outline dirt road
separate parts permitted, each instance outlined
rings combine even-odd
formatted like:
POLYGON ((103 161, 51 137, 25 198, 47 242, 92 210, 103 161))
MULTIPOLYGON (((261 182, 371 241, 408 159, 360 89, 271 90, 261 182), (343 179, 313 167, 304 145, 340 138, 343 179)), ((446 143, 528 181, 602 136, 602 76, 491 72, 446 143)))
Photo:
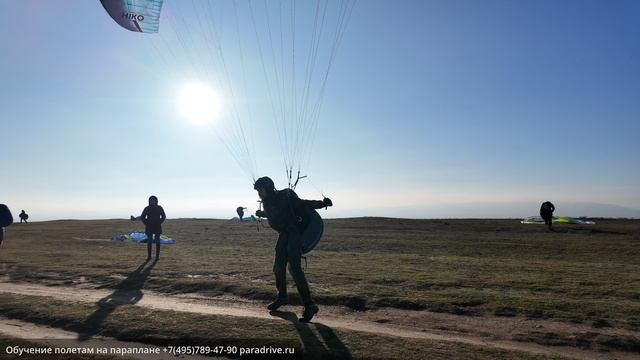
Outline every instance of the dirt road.
MULTIPOLYGON (((385 309, 362 312, 355 312, 342 307, 321 306, 321 312, 313 321, 334 328, 397 337, 452 342, 510 350, 515 350, 544 355, 557 355, 583 359, 639 359, 640 355, 631 352, 613 351, 601 352, 596 350, 600 345, 597 340, 598 336, 608 339, 621 337, 634 340, 639 338, 637 333, 619 329, 595 329, 585 325, 565 323, 547 320, 532 320, 515 317, 473 317, 434 313, 423 311, 409 311, 394 309, 385 309), (557 337, 569 339, 579 339, 582 335, 594 341, 591 349, 585 349, 572 346, 547 346, 537 341, 535 335, 555 333, 557 337)), ((113 290, 83 287, 44 286, 39 284, 0 282, 0 293, 7 293, 48 297, 59 300, 72 302, 93 303, 106 300, 115 304, 134 304, 146 308, 203 314, 283 320, 268 313, 262 303, 233 297, 208 298, 196 295, 168 295, 145 291, 142 296, 129 296, 121 291, 115 296, 113 290)), ((5 321, 0 321, 0 331, 16 337, 22 337, 20 332, 15 331, 5 321)), ((299 311, 298 307, 288 306, 288 310, 299 311)))

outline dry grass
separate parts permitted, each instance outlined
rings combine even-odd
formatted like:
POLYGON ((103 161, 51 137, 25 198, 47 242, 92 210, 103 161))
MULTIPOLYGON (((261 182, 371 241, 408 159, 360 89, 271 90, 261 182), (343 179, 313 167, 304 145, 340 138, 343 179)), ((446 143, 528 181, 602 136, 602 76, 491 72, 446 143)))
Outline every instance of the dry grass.
MULTIPOLYGON (((553 233, 541 226, 523 225, 514 220, 416 220, 361 218, 327 221, 325 238, 309 258, 307 273, 316 299, 323 304, 344 304, 356 309, 385 306, 472 315, 491 314, 506 316, 521 315, 591 323, 595 326, 620 326, 635 330, 640 330, 640 242, 637 236, 640 220, 601 220, 594 226, 559 225, 553 233)), ((274 292, 271 270, 276 234, 269 229, 256 230, 255 226, 220 220, 200 220, 181 219, 166 221, 165 232, 177 239, 177 244, 163 247, 162 258, 145 284, 145 288, 166 292, 198 292, 206 294, 230 293, 254 299, 270 299, 274 292)), ((82 281, 96 282, 106 287, 113 287, 134 270, 146 255, 145 245, 100 241, 75 240, 71 238, 105 238, 142 228, 140 224, 122 220, 58 221, 15 225, 7 229, 7 238, 0 252, 0 271, 15 281, 45 281, 70 284, 82 281)))

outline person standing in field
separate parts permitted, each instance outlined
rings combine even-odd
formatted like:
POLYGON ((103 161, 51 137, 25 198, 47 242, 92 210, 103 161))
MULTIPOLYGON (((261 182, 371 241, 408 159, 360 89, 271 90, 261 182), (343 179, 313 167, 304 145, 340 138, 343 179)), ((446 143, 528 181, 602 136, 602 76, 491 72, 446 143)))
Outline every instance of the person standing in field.
POLYGON ((148 198, 149 205, 145 207, 140 217, 145 226, 145 231, 147 238, 147 247, 148 253, 147 262, 151 259, 152 244, 154 239, 156 243, 156 261, 159 260, 160 250, 160 236, 162 233, 162 228, 161 224, 165 221, 166 217, 164 210, 161 206, 158 205, 158 198, 152 195, 148 198))
POLYGON ((13 217, 8 207, 4 204, 0 204, 0 246, 1 246, 4 239, 4 236, 5 228, 13 223, 13 217))
POLYGON ((553 211, 554 213, 555 208, 553 204, 549 201, 545 201, 541 206, 540 211, 540 215, 545 222, 546 225, 548 225, 549 229, 552 229, 553 211))
POLYGON ((242 222, 243 222, 244 210, 246 210, 246 208, 244 207, 239 207, 236 209, 237 215, 238 213, 239 221, 242 222))
POLYGON ((20 214, 19 213, 20 222, 21 224, 24 220, 24 223, 27 223, 27 218, 28 220, 29 216, 25 211, 26 210, 22 210, 20 214))
POLYGON ((304 311, 300 322, 309 322, 319 310, 317 306, 312 299, 308 283, 301 266, 302 250, 302 234, 299 226, 308 209, 317 209, 334 205, 329 198, 325 198, 321 201, 301 200, 293 190, 287 189, 277 191, 272 180, 267 177, 261 177, 255 183, 253 189, 257 190, 265 211, 260 210, 256 211, 256 216, 267 218, 270 226, 279 233, 275 251, 275 257, 273 269, 278 293, 275 301, 267 306, 269 310, 273 311, 284 305, 288 304, 286 277, 286 268, 289 263, 289 271, 294 280, 299 294, 304 304, 304 311))

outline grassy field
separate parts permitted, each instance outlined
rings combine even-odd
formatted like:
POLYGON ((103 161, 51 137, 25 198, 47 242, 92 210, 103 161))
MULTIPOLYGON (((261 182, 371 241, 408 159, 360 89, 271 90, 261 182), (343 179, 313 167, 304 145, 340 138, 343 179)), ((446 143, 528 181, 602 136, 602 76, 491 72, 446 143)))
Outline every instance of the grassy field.
MULTIPOLYGON (((640 274, 640 220, 599 220, 593 226, 559 225, 551 232, 543 226, 521 224, 516 220, 418 220, 371 218, 327 220, 324 240, 308 257, 307 273, 316 300, 322 305, 343 305, 357 312, 378 309, 430 312, 470 319, 496 319, 519 318, 583 326, 580 335, 569 330, 556 334, 550 329, 529 330, 511 337, 511 341, 589 349, 601 348, 633 354, 640 351, 640 274), (620 339, 602 334, 600 329, 632 331, 620 339), (599 335, 599 342, 589 340, 599 335)), ((13 225, 7 229, 5 242, 0 250, 0 275, 6 281, 71 286, 76 285, 113 289, 118 292, 152 290, 161 294, 196 293, 207 296, 227 294, 255 300, 270 300, 275 293, 271 270, 276 233, 269 229, 223 220, 175 219, 166 221, 165 233, 177 239, 177 244, 163 246, 160 261, 148 272, 135 271, 146 257, 146 245, 99 240, 141 229, 141 224, 126 220, 56 221, 13 225)), ((75 303, 52 298, 0 293, 0 315, 88 334, 95 334, 153 344, 174 339, 195 343, 265 342, 295 346, 301 356, 412 359, 437 358, 546 358, 542 355, 460 343, 404 338, 333 328, 318 323, 312 331, 293 320, 289 322, 173 312, 128 305, 106 308, 98 303, 75 303)), ((290 292, 293 302, 299 301, 293 287, 290 292)))
MULTIPOLYGON (((494 314, 504 316, 524 315, 536 318, 551 318, 574 322, 592 323, 596 326, 617 326, 638 331, 640 325, 640 220, 601 220, 594 226, 558 225, 553 233, 542 226, 521 224, 514 220, 413 220, 360 218, 327 221, 325 238, 308 258, 307 272, 316 300, 322 304, 342 304, 358 310, 376 307, 391 307, 470 315, 494 314)), ((268 300, 275 294, 271 270, 276 233, 266 228, 257 231, 255 225, 235 223, 221 220, 179 220, 167 220, 165 233, 177 239, 177 244, 164 246, 161 260, 145 283, 144 288, 168 293, 197 292, 210 295, 228 293, 254 299, 268 300)), ((85 280, 113 287, 135 269, 146 256, 146 245, 114 242, 78 240, 73 238, 104 239, 141 228, 140 224, 124 220, 58 221, 14 225, 7 229, 7 238, 0 252, 0 273, 14 280, 71 284, 85 280)), ((294 289, 291 293, 295 302, 296 294, 294 289)))

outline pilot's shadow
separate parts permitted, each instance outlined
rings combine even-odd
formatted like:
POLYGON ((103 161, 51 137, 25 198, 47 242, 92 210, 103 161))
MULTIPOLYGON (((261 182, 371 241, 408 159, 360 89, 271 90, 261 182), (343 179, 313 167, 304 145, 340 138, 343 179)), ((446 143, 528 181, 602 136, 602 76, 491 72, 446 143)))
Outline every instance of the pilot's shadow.
POLYGON ((151 272, 157 261, 157 260, 144 267, 149 263, 146 261, 142 264, 125 279, 116 286, 114 292, 96 302, 99 308, 85 320, 83 329, 78 336, 78 340, 83 341, 88 340, 99 332, 101 326, 107 317, 121 305, 130 305, 138 303, 143 297, 142 289, 151 272))
POLYGON ((297 315, 291 312, 277 311, 271 311, 270 314, 288 321, 292 323, 298 332, 305 351, 305 358, 323 359, 327 358, 336 359, 352 359, 352 356, 347 348, 335 333, 332 328, 317 322, 311 323, 304 323, 299 321, 297 315))

